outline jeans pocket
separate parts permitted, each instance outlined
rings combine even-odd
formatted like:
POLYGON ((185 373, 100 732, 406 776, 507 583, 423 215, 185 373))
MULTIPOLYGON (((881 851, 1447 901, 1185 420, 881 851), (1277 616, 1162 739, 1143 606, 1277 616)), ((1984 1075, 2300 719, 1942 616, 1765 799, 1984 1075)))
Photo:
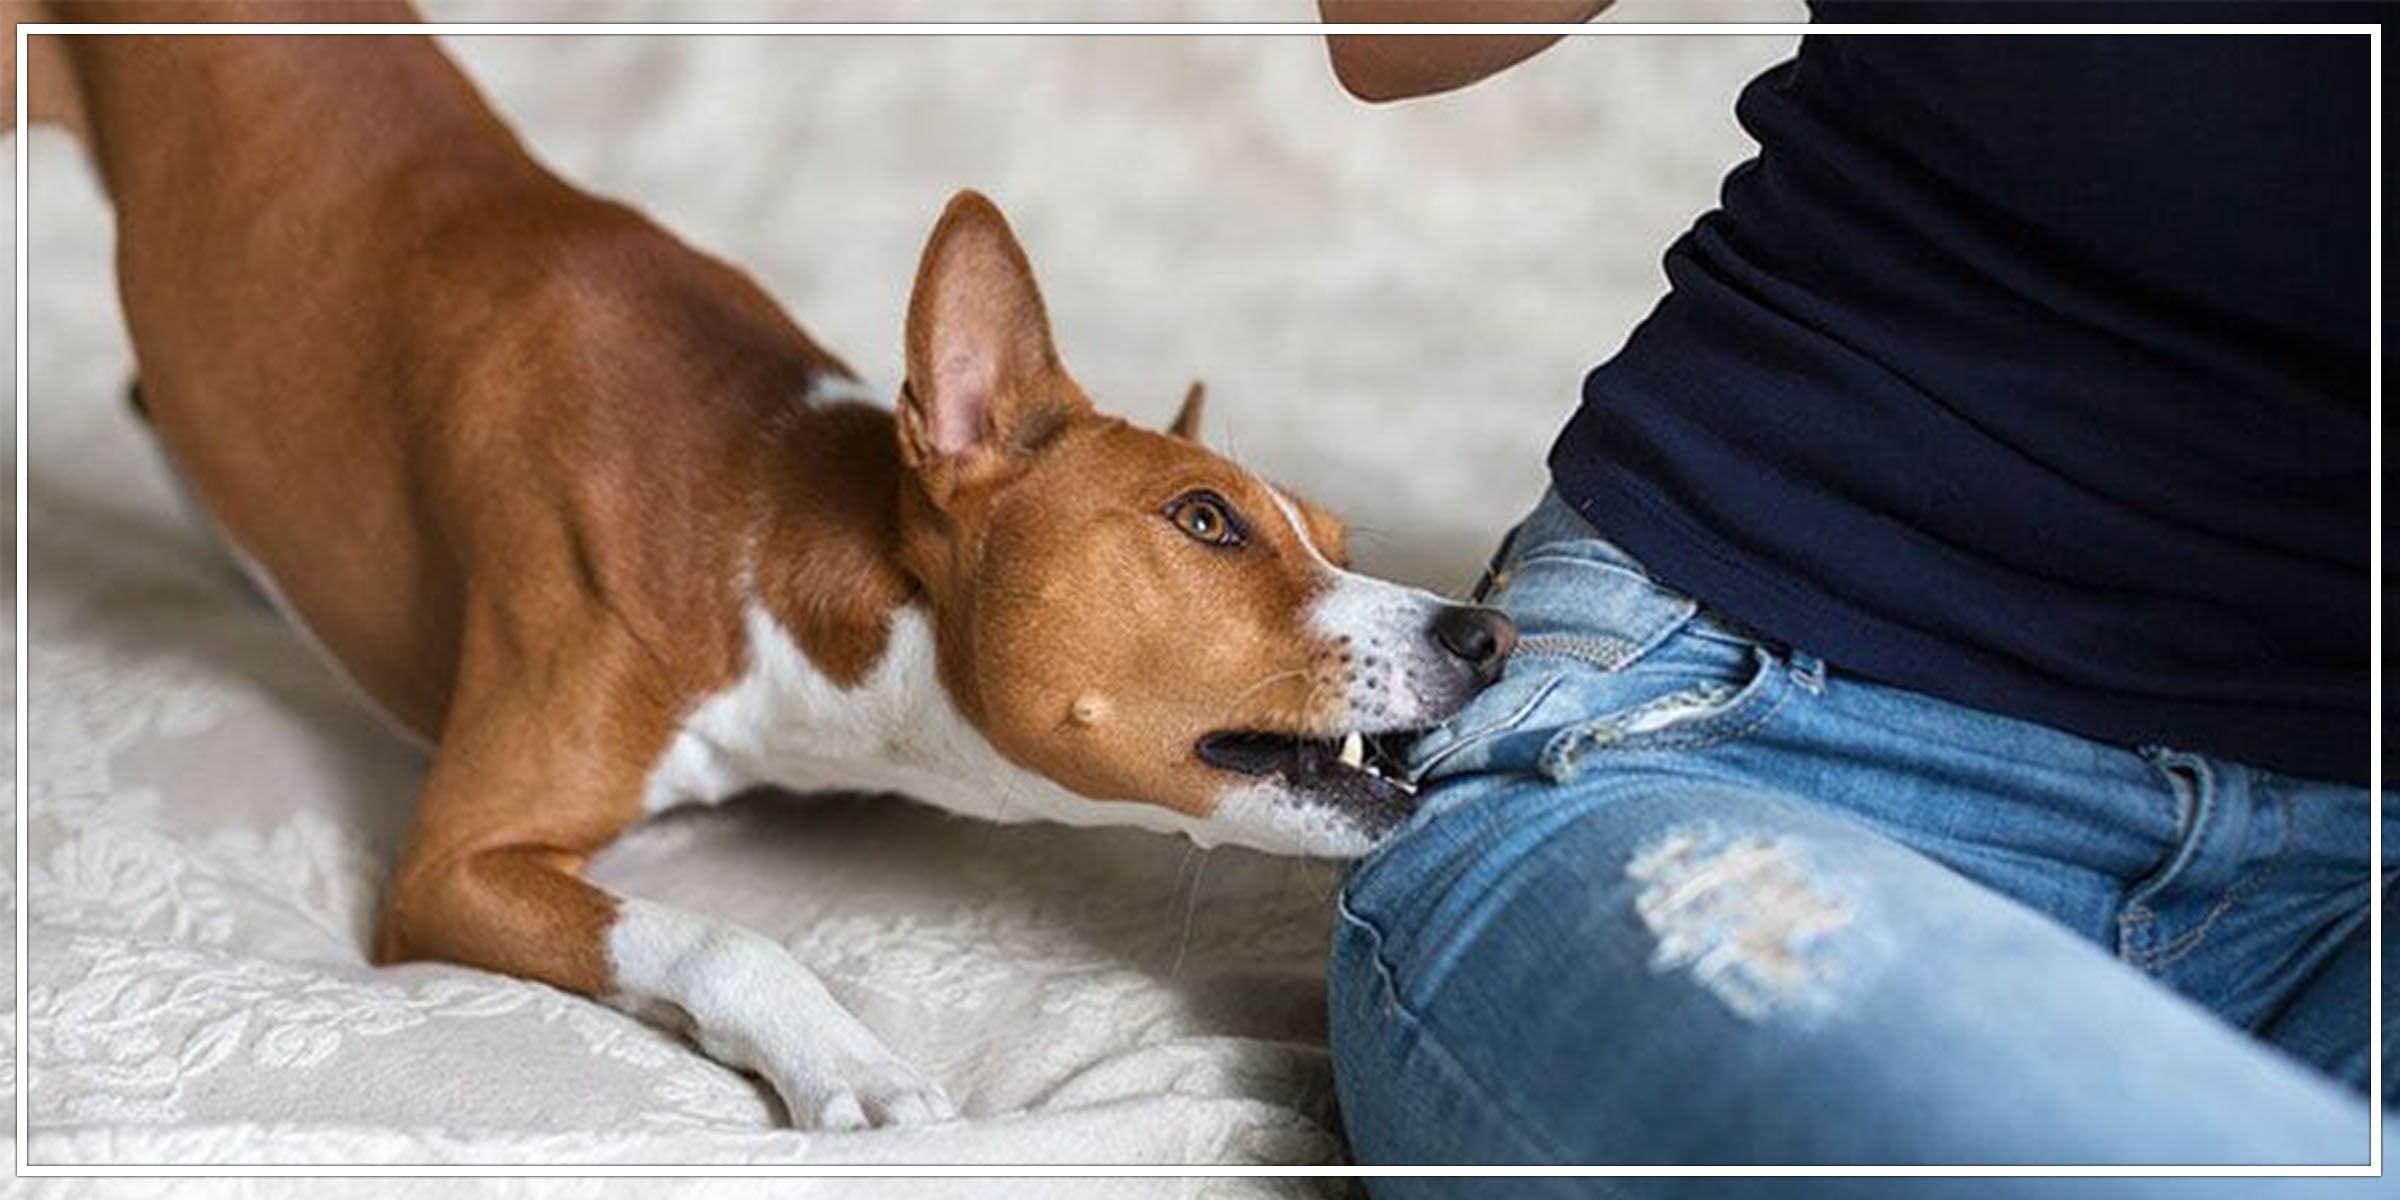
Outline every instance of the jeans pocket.
MULTIPOLYGON (((1406 774, 1422 787, 1462 775, 1526 773, 1564 780, 1593 752, 1693 749, 1745 735, 1762 724, 1784 697, 1792 674, 1777 651, 1705 610, 1692 598, 1657 580, 1630 554, 1606 540, 1552 495, 1509 535, 1477 591, 1480 599, 1505 611, 1518 628, 1519 640, 1502 678, 1450 719, 1420 738, 1410 752, 1406 774)), ((1422 816, 1449 807, 1437 790, 1426 793, 1422 816)))
MULTIPOLYGON (((1512 670, 1486 690, 1470 706, 1448 722, 1424 735, 1411 750, 1408 775, 1421 785, 1439 778, 1470 772, 1522 769, 1532 764, 1530 755, 1513 764, 1500 753, 1510 738, 1526 728, 1569 680, 1558 670, 1512 670)), ((1544 726, 1533 724, 1537 732, 1544 726)))
MULTIPOLYGON (((1792 693, 1796 668, 1771 649, 1757 643, 1737 648, 1747 654, 1747 662, 1726 662, 1726 653, 1738 647, 1720 642, 1709 648, 1706 669, 1678 663, 1675 669, 1639 672, 1641 687, 1624 689, 1607 707, 1584 720, 1550 732, 1533 761, 1535 770, 1553 782, 1569 782, 1595 757, 1668 752, 1691 753, 1750 736, 1765 727, 1792 693)), ((1693 634, 1686 641, 1710 641, 1693 634)))
POLYGON ((1732 643, 1694 631, 1668 640, 1640 664, 1618 672, 1602 671, 1576 655, 1532 656, 1511 663, 1509 674, 1451 723, 1425 736, 1411 755, 1410 776, 1426 792, 1425 809, 1431 813, 1445 807, 1434 785, 1451 778, 1477 774, 1523 774, 1554 782, 1569 782, 1593 756, 1697 751, 1752 735, 1763 728, 1792 693, 1796 668, 1769 648, 1753 643, 1732 643))

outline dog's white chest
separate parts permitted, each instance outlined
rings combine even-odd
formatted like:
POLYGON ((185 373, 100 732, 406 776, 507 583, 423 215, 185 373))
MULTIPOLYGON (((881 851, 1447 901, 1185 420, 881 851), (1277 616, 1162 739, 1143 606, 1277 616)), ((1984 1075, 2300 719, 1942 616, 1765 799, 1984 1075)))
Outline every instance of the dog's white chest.
POLYGON ((749 788, 772 785, 799 791, 893 792, 970 817, 1003 822, 1042 820, 1082 825, 1125 825, 1181 832, 1198 823, 1152 804, 1089 800, 1007 760, 960 714, 938 679, 932 623, 924 610, 910 605, 895 611, 885 652, 864 681, 846 690, 828 679, 763 607, 753 602, 744 614, 748 657, 744 675, 694 709, 651 774, 644 806, 653 813, 682 804, 714 802, 749 788))

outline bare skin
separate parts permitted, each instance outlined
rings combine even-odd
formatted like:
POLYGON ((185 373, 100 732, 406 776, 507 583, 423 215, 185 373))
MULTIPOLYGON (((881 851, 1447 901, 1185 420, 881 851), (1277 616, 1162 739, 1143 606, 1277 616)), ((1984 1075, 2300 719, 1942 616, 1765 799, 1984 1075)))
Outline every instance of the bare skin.
MULTIPOLYGON (((1327 35, 1329 56, 1338 81, 1355 97, 1370 102, 1387 102, 1436 94, 1465 87, 1526 60, 1559 40, 1556 34, 1357 35, 1334 33, 1327 35)), ((1612 0, 1318 0, 1321 19, 1330 24, 1443 23, 1564 24, 1586 22, 1607 8, 1612 0)))

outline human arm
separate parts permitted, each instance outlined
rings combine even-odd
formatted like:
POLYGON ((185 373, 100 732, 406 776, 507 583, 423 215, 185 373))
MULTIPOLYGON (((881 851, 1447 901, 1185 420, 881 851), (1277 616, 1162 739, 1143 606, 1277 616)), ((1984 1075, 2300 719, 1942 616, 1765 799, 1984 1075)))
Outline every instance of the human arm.
MULTIPOLYGON (((1557 34, 1500 34, 1370 35, 1331 33, 1326 37, 1333 70, 1343 87, 1361 100, 1383 102, 1428 95, 1464 87, 1528 58, 1558 40, 1557 34)), ((1602 12, 1613 0, 1319 0, 1319 14, 1326 23, 1412 23, 1479 22, 1518 24, 1580 23, 1602 12)))

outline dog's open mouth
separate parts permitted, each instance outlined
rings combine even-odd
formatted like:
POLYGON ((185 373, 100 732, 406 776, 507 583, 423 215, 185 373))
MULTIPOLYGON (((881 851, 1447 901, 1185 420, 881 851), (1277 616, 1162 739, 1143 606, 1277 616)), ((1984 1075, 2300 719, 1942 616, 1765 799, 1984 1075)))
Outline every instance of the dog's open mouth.
POLYGON ((1415 807, 1415 789, 1400 777, 1406 747, 1418 737, 1415 731, 1324 739, 1261 731, 1228 730, 1202 736, 1194 748, 1199 759, 1212 766, 1244 775, 1280 778, 1297 793, 1373 818, 1404 819, 1415 807))

